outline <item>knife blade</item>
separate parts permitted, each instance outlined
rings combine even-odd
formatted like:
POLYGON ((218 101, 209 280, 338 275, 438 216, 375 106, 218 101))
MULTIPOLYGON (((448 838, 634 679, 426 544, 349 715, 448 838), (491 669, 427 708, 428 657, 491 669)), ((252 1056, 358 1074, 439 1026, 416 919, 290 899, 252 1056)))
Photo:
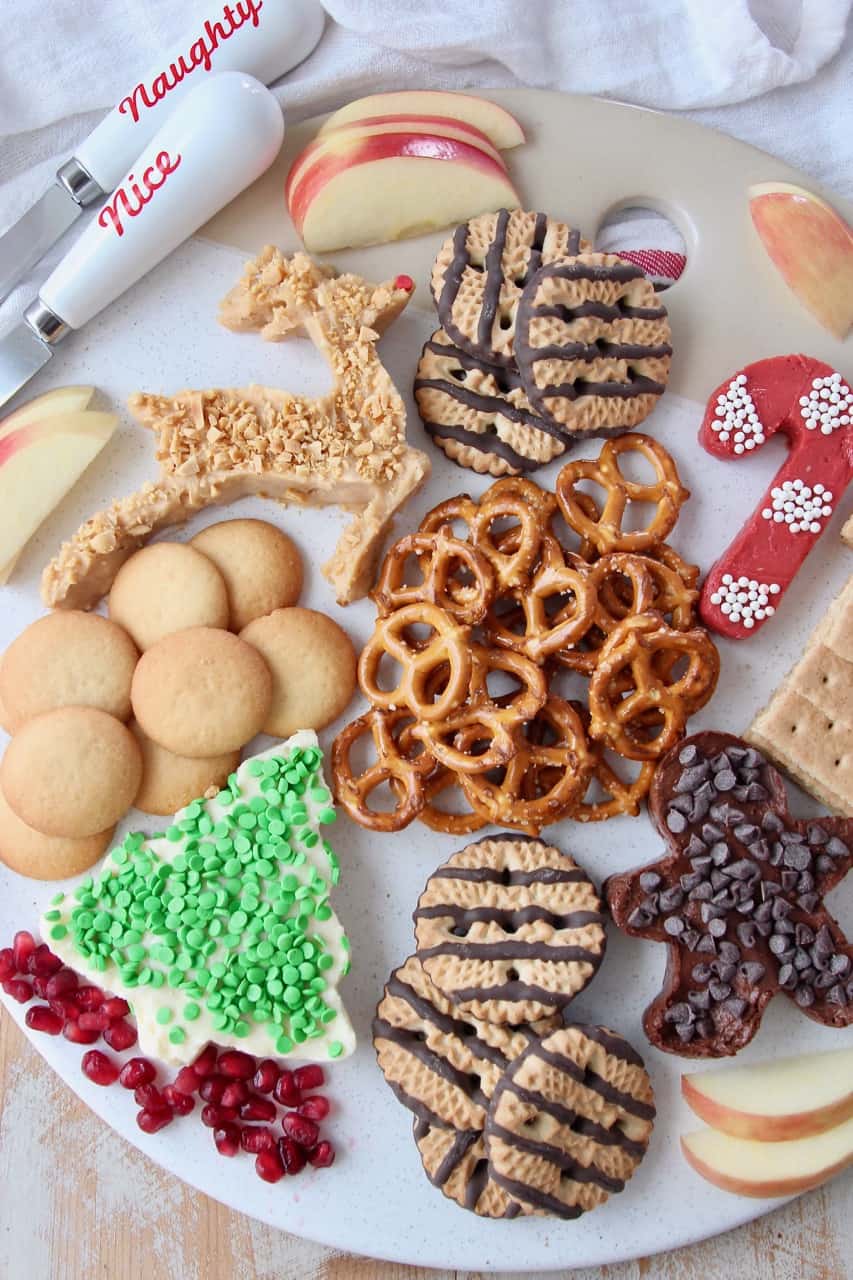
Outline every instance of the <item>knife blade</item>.
POLYGON ((284 137, 284 118, 276 98, 254 78, 237 72, 225 72, 202 80, 176 107, 100 211, 42 286, 37 299, 26 309, 23 319, 0 338, 0 405, 17 392, 50 358, 53 347, 71 331, 80 328, 156 265, 273 164, 284 137))
POLYGON ((318 42, 323 31, 324 13, 320 0, 239 0, 235 3, 208 4, 204 15, 130 90, 78 148, 76 154, 58 170, 55 183, 0 239, 0 303, 87 207, 105 198, 180 100, 211 72, 242 71, 265 83, 272 82, 307 57, 318 42))

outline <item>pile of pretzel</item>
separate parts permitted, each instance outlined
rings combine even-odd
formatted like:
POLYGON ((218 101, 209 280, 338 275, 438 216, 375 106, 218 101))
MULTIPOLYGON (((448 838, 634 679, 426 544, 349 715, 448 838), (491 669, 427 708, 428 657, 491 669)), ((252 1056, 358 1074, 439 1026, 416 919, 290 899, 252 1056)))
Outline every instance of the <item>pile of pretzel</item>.
POLYGON ((354 821, 373 830, 396 832, 418 817, 435 830, 466 835, 489 822, 533 834, 566 816, 589 822, 639 812, 657 761, 684 733, 688 717, 709 701, 720 673, 718 652, 704 629, 693 624, 698 571, 665 542, 689 493, 681 484, 674 461, 658 442, 638 432, 607 441, 598 459, 572 461, 560 470, 554 495, 521 476, 499 479, 478 501, 461 494, 429 511, 417 532, 403 537, 388 551, 371 597, 379 610, 375 630, 359 658, 359 683, 372 708, 340 732, 333 745, 332 766, 337 799, 354 821), (631 452, 641 454, 656 473, 651 483, 634 483, 620 470, 620 459, 631 452), (585 701, 563 698, 553 689, 566 669, 585 678, 585 701), (438 808, 436 798, 453 787, 462 790, 466 812, 438 808), (632 503, 652 504, 651 518, 643 528, 631 528, 627 514, 632 503), (635 777, 625 777, 615 757, 640 763, 635 777), (385 785, 385 807, 371 807, 371 797, 385 785), (370 748, 373 760, 359 766, 352 757, 370 748))

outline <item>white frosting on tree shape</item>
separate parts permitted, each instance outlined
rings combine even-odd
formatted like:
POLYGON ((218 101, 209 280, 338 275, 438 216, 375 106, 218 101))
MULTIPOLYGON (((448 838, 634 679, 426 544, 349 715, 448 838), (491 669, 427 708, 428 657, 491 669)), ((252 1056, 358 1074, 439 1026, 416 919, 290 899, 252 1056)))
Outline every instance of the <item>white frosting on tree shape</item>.
POLYGON ((746 375, 740 374, 729 383, 726 391, 718 396, 711 427, 723 444, 732 439, 734 453, 739 454, 752 450, 765 442, 765 434, 747 385, 746 375))
POLYGON ((771 488, 772 507, 762 508, 762 518, 786 526, 791 534, 806 533, 819 534, 822 528, 821 520, 831 517, 833 494, 818 482, 811 488, 802 480, 798 478, 793 480, 785 480, 782 485, 771 488))
POLYGON ((824 378, 818 377, 813 379, 811 390, 799 399, 802 417, 808 430, 819 429, 822 434, 829 435, 835 430, 849 424, 853 415, 853 395, 849 386, 843 382, 841 374, 836 371, 824 378))
POLYGON ((720 612, 729 618, 732 623, 740 622, 745 629, 750 630, 755 626, 755 622, 775 614, 775 608, 769 602, 771 596, 778 595, 781 589, 779 583, 767 583, 741 576, 735 580, 731 574, 723 574, 719 585, 710 597, 711 603, 719 606, 720 612))

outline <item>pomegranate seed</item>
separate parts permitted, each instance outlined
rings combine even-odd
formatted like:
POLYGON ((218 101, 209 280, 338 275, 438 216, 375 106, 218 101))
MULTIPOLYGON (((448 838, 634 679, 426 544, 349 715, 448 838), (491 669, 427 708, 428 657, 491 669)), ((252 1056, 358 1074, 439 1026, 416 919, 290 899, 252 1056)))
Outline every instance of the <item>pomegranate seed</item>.
POLYGON ((289 1137, 282 1137, 278 1143, 278 1149, 280 1160, 289 1176, 297 1174, 304 1168, 306 1161, 306 1154, 298 1144, 298 1143, 289 1137))
POLYGON ((5 980, 2 985, 4 992, 20 1003, 26 1003, 33 998, 33 987, 26 979, 20 978, 5 980))
POLYGON ((177 1089, 174 1084, 169 1084, 164 1087, 163 1091, 163 1096, 168 1105, 180 1115, 186 1115, 192 1112, 195 1106, 195 1100, 191 1095, 184 1093, 177 1089))
POLYGON ((17 971, 15 957, 13 950, 7 947, 0 950, 0 981, 4 982, 14 977, 17 971))
POLYGON ((73 991, 77 991, 79 984, 77 976, 72 970, 65 968, 50 976, 47 985, 47 995, 50 999, 68 995, 73 991))
POLYGON ((236 1109, 223 1107, 209 1102, 201 1111, 201 1120, 206 1127, 213 1128, 223 1127, 227 1123, 236 1121, 238 1117, 236 1109))
POLYGON ((247 1099, 240 1108, 240 1115, 243 1120, 271 1122, 275 1120, 277 1114, 275 1105, 270 1099, 253 1096, 247 1099))
POLYGON ((313 1095, 302 1103, 298 1109, 298 1114, 315 1122, 321 1121, 328 1115, 330 1108, 330 1103, 323 1095, 313 1095))
POLYGON ((140 1108, 152 1111, 167 1108, 169 1104, 157 1086, 152 1083, 145 1083, 138 1086, 134 1091, 134 1099, 140 1108))
POLYGON ((228 1123, 213 1130, 214 1141, 219 1154, 229 1158, 237 1155, 240 1150, 240 1131, 238 1126, 232 1123, 228 1123))
POLYGON ((108 1045, 118 1052, 123 1052, 137 1042, 137 1032, 136 1027, 122 1019, 118 1019, 110 1024, 103 1033, 104 1039, 108 1045))
POLYGON ((335 1157, 335 1151, 332 1145, 329 1141, 324 1140, 320 1143, 308 1153, 308 1161, 315 1167, 327 1167, 333 1164, 335 1157))
POLYGON ((295 1082, 294 1073, 289 1070, 283 1070, 274 1088, 274 1097, 276 1101, 285 1106, 294 1107, 298 1106, 302 1100, 300 1091, 295 1082))
POLYGON ((277 1141, 273 1131, 263 1126, 249 1125, 243 1128, 240 1135, 242 1148, 247 1152, 254 1154, 275 1149, 277 1141))
POLYGON ((321 1087, 325 1082, 324 1072, 321 1066, 313 1064, 297 1068, 294 1073, 294 1077, 297 1088, 301 1091, 310 1091, 321 1087))
POLYGON ((394 289, 404 291, 410 293, 414 290, 415 285, 413 280, 408 274, 401 274, 396 277, 393 283, 394 289))
POLYGON ((27 972, 28 963, 35 951, 36 945, 32 934, 27 931, 20 931, 15 934, 13 942, 13 951, 16 968, 16 972, 21 973, 27 972))
POLYGON ((36 975, 32 980, 33 989, 35 993, 40 999, 48 999, 48 994, 49 979, 42 975, 36 975))
POLYGON ((137 1115, 137 1125, 145 1133, 152 1134, 157 1132, 172 1122, 175 1113, 168 1109, 163 1109, 152 1111, 143 1109, 137 1115))
POLYGON ((282 1127, 288 1136, 307 1149, 311 1149, 317 1145, 319 1137, 318 1126, 310 1119, 303 1116, 296 1112, 289 1112, 282 1118, 282 1127))
POLYGON ((255 1168, 259 1177, 267 1183, 277 1183, 284 1175, 284 1169, 278 1154, 276 1150, 265 1150, 257 1154, 255 1162, 255 1168))
POLYGON ((272 1059, 265 1059, 259 1065, 252 1082, 254 1089, 259 1092, 266 1094, 272 1092, 280 1074, 280 1069, 272 1059))
POLYGON ((196 1074, 192 1067, 183 1067, 178 1073, 173 1083, 173 1088, 178 1091, 186 1095, 190 1095, 196 1092, 200 1084, 200 1079, 196 1074))
POLYGON ((103 1003, 105 997, 103 991, 98 987, 91 985, 85 985, 77 989, 76 996, 76 1000, 80 1008, 83 1010, 91 1011, 99 1008, 103 1003))
POLYGON ((221 1100, 223 1106, 238 1108, 249 1098, 249 1088, 243 1080, 229 1082, 224 1089, 221 1100))
POLYGON ((101 1007, 102 1011, 113 1021, 117 1019, 122 1018, 130 1012, 130 1007, 125 999, 119 997, 110 997, 106 999, 101 1007))
POLYGON ((79 1027, 78 1022, 74 1021, 67 1021, 63 1028, 63 1036, 73 1043, 78 1044, 94 1044, 100 1037, 100 1033, 92 1030, 88 1031, 79 1027))
POLYGON ((213 1073, 217 1063, 217 1050, 215 1044, 208 1044, 191 1065, 195 1073, 200 1077, 206 1077, 213 1073))
POLYGON ((79 1014, 79 1008, 73 998, 69 997, 61 997, 49 1001, 49 1008, 65 1021, 77 1021, 79 1014))
POLYGON ((83 1057, 81 1063, 81 1069, 90 1081, 101 1086, 110 1086, 119 1078, 119 1066, 99 1050, 90 1050, 83 1057))
POLYGON ((204 1079, 199 1090, 200 1096, 204 1101, 214 1103, 221 1103, 228 1081, 225 1077, 216 1074, 208 1076, 204 1079))
POLYGON ((34 1030, 55 1036, 61 1033, 64 1021, 54 1013, 48 1006, 38 1005, 29 1009, 25 1017, 26 1025, 34 1030))
POLYGON ((135 1089, 140 1086, 154 1081, 157 1073, 154 1064, 142 1057, 133 1057, 122 1067, 119 1079, 123 1087, 127 1089, 135 1089))
POLYGON ((221 1073, 232 1079, 246 1080, 252 1077, 256 1070, 256 1063, 254 1058, 247 1053, 237 1050, 228 1050, 220 1054, 217 1065, 221 1073))
MULTIPOLYGON (((33 974, 49 978, 63 969, 63 961, 53 953, 47 945, 43 943, 37 946, 28 962, 28 969, 33 974)), ((75 979, 76 986, 76 974, 75 979)))
POLYGON ((99 1032, 106 1031, 110 1024, 109 1018, 99 1010, 95 1011, 90 1011, 86 1010, 79 1013, 78 1024, 82 1030, 99 1032))

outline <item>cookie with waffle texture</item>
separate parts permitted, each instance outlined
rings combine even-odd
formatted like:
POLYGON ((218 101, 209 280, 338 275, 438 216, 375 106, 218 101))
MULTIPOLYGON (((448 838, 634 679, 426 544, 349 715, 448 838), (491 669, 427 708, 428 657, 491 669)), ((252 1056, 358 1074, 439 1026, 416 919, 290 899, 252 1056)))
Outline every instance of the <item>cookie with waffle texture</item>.
POLYGON ((508 1068, 494 1090, 486 1121, 485 1142, 491 1177, 527 1213, 573 1218, 603 1203, 610 1195, 621 1191, 642 1160, 649 1142, 655 1115, 653 1089, 641 1057, 624 1039, 603 1026, 568 1025, 531 1044, 508 1068))
POLYGON ((418 959, 431 980, 456 1009, 458 1016, 516 1025, 552 1016, 567 1005, 595 975, 605 952, 606 936, 601 900, 586 872, 552 844, 513 833, 484 838, 457 852, 430 877, 414 912, 418 959))
POLYGON ((668 317, 649 280, 638 266, 612 254, 584 253, 570 260, 542 265, 525 285, 518 307, 515 330, 515 354, 520 374, 533 408, 574 436, 614 434, 636 428, 653 410, 668 381, 672 350, 668 317))
POLYGON ((491 1179, 482 1130, 457 1130, 440 1127, 414 1117, 414 1136, 427 1178, 446 1196, 460 1206, 483 1217, 496 1218, 514 1218, 523 1213, 521 1206, 510 1198, 502 1188, 491 1179))

